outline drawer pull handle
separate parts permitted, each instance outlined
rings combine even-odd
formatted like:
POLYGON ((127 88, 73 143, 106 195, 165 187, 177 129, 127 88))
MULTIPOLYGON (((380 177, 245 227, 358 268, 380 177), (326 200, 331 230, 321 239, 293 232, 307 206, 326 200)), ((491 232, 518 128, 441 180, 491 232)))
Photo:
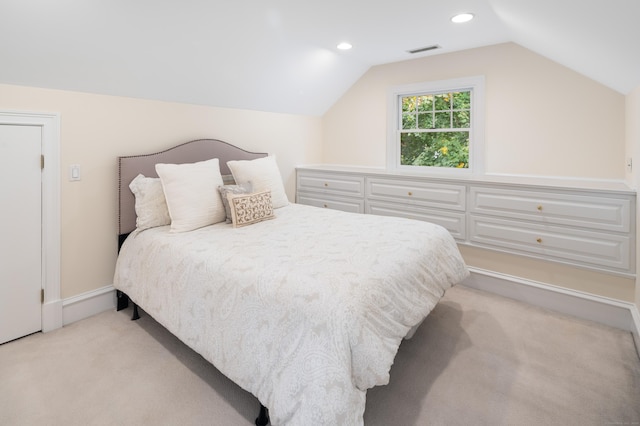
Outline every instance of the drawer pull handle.
POLYGON ((543 209, 542 205, 538 205, 537 208, 538 211, 542 211, 543 209))
POLYGON ((324 183, 324 186, 327 187, 328 187, 328 183, 324 183))
POLYGON ((542 243, 542 239, 541 238, 537 238, 536 240, 538 243, 542 243))
POLYGON ((408 195, 411 196, 413 195, 412 192, 408 192, 408 195))
POLYGON ((327 204, 322 205, 325 207, 323 208, 327 208, 328 207, 327 204))

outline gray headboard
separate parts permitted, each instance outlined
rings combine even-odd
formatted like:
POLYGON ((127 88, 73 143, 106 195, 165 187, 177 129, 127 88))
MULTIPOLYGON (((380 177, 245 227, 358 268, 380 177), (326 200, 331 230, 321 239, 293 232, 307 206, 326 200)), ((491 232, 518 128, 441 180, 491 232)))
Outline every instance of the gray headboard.
POLYGON ((155 167, 156 163, 166 163, 177 164, 197 162, 215 158, 219 159, 221 175, 231 174, 226 163, 231 160, 250 160, 266 156, 269 154, 249 152, 223 141, 212 139, 201 139, 184 143, 163 151, 149 154, 118 157, 118 199, 119 203, 118 218, 118 234, 122 236, 132 232, 136 226, 135 199, 129 187, 130 182, 140 173, 147 177, 157 177, 155 167))

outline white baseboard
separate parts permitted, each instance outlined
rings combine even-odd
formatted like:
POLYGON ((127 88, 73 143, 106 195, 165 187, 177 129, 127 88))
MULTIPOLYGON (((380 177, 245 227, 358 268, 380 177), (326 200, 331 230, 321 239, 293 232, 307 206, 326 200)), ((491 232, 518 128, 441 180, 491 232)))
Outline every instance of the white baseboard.
POLYGON ((63 301, 59 299, 55 301, 51 301, 47 302, 42 305, 42 332, 48 332, 63 327, 63 301))
POLYGON ((634 341, 639 358, 640 356, 640 312, 637 306, 633 306, 631 309, 631 313, 635 324, 635 328, 632 332, 634 339, 634 341))
MULTIPOLYGON (((554 311, 618 328, 633 333, 636 346, 640 354, 640 312, 634 304, 542 283, 478 268, 468 267, 472 275, 461 284, 466 286, 500 295, 554 311)), ((56 313, 60 311, 60 301, 45 304, 43 308, 43 317, 49 319, 42 324, 51 324, 42 332, 46 332, 116 307, 115 288, 110 285, 66 299, 62 303, 62 319, 56 313)))
POLYGON ((478 268, 468 267, 472 275, 461 284, 469 287, 490 292, 557 312, 588 320, 632 332, 637 346, 640 342, 640 315, 636 306, 632 303, 604 297, 512 276, 478 268))
POLYGON ((110 309, 115 309, 116 303, 115 288, 111 285, 100 288, 64 300, 62 308, 62 325, 67 325, 110 309))

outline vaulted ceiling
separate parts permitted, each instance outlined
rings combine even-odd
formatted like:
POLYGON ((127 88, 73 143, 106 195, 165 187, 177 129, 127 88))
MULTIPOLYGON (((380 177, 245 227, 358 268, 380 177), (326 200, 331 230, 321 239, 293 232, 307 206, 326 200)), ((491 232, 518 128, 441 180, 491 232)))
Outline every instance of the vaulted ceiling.
POLYGON ((504 42, 512 41, 577 71, 623 94, 640 85, 640 0, 455 0, 447 1, 419 0, 243 0, 233 1, 211 0, 0 0, 0 83, 59 89, 226 107, 321 116, 371 66, 504 42), (449 18, 460 12, 472 12, 476 19, 463 24, 453 24, 449 18), (441 46, 436 50, 415 54, 406 51, 432 45, 441 46), (335 46, 345 40, 354 45, 350 51, 339 51, 335 46))

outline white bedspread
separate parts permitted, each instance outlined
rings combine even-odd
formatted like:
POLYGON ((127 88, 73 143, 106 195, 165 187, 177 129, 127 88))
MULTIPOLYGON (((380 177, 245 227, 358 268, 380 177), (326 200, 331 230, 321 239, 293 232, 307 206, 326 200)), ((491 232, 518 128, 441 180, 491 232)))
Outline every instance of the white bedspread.
POLYGON ((252 393, 270 410, 273 425, 359 425, 363 423, 366 389, 388 383, 390 368, 403 337, 430 312, 449 287, 465 278, 468 273, 453 238, 440 226, 406 219, 354 214, 293 204, 276 210, 276 219, 237 229, 224 223, 181 234, 170 234, 167 226, 132 233, 123 246, 117 262, 114 284, 160 323, 240 386, 252 393))

